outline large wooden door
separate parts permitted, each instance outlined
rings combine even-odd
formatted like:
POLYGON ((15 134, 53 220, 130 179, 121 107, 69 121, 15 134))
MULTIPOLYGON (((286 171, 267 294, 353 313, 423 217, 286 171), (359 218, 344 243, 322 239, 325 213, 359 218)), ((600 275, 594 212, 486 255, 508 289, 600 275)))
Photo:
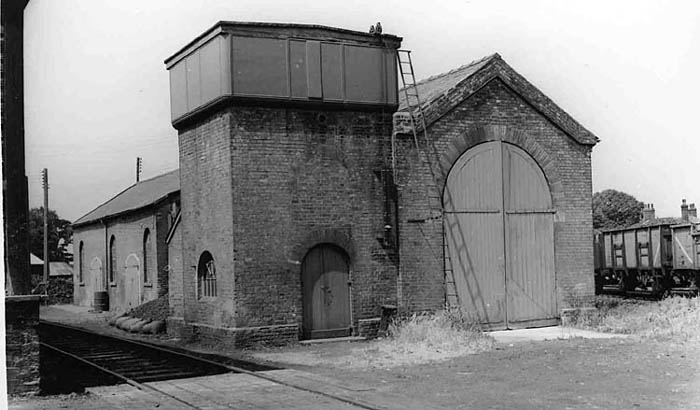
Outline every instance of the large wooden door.
POLYGON ((478 145, 462 155, 449 174, 444 194, 446 246, 452 268, 458 302, 476 319, 492 328, 507 328, 549 323, 557 317, 554 270, 553 215, 550 192, 544 175, 534 160, 522 150, 512 145, 496 141, 478 145))
POLYGON ((350 334, 351 326, 349 276, 349 268, 346 255, 341 249, 329 244, 323 244, 312 249, 306 256, 302 264, 303 318, 303 333, 306 338, 321 338, 346 336, 350 334))

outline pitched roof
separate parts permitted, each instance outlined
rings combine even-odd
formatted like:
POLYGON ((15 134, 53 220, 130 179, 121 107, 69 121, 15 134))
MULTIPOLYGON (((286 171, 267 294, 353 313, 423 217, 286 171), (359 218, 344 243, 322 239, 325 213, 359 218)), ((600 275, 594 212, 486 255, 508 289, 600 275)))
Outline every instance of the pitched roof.
POLYGON ((43 260, 37 256, 32 253, 30 253, 30 265, 43 265, 43 260))
MULTIPOLYGON (((426 124, 430 125, 491 81, 498 78, 561 129, 579 143, 586 145, 595 145, 599 140, 596 136, 582 126, 551 100, 512 68, 496 53, 453 70, 419 81, 416 85, 425 117, 426 124)), ((406 95, 400 91, 399 96, 399 111, 407 111, 406 95)))
POLYGON ((146 207, 155 203, 171 194, 180 190, 179 169, 176 169, 167 173, 134 184, 74 222, 73 226, 83 225, 89 223, 98 221, 101 219, 115 216, 130 212, 146 207))

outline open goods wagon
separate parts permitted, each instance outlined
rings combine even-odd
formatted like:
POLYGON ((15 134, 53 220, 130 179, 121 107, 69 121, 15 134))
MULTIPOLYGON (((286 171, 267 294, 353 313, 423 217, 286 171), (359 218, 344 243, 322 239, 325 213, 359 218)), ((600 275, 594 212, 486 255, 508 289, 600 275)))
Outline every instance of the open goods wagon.
POLYGON ((700 281, 700 220, 694 216, 682 218, 662 218, 647 220, 628 227, 599 231, 594 233, 594 248, 596 293, 613 293, 631 295, 644 295, 661 297, 672 294, 697 295, 700 281))

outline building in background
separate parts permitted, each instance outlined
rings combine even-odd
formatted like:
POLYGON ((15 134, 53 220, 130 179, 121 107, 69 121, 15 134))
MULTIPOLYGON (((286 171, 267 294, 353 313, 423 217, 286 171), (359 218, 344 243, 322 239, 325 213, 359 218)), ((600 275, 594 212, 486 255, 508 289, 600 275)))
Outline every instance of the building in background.
MULTIPOLYGON (((93 307, 97 301, 102 304, 107 294, 110 311, 122 312, 168 293, 168 252, 166 238, 175 216, 179 211, 180 182, 178 169, 165 174, 136 183, 73 223, 73 242, 75 252, 73 266, 74 304, 93 307)), ((95 306, 102 309, 107 306, 95 306)))

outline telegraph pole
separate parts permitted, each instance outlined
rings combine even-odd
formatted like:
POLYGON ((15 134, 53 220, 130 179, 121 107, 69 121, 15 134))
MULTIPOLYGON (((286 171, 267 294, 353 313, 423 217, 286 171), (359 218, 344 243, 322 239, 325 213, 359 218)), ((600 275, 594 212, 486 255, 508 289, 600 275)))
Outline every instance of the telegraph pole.
POLYGON ((136 166, 136 182, 138 183, 140 180, 140 176, 142 168, 142 159, 141 157, 137 157, 136 166))
POLYGON ((43 256, 44 260, 43 271, 43 281, 46 287, 48 286, 49 270, 48 240, 48 188, 49 190, 48 181, 48 169, 44 168, 42 173, 43 193, 44 197, 43 218, 43 256))

